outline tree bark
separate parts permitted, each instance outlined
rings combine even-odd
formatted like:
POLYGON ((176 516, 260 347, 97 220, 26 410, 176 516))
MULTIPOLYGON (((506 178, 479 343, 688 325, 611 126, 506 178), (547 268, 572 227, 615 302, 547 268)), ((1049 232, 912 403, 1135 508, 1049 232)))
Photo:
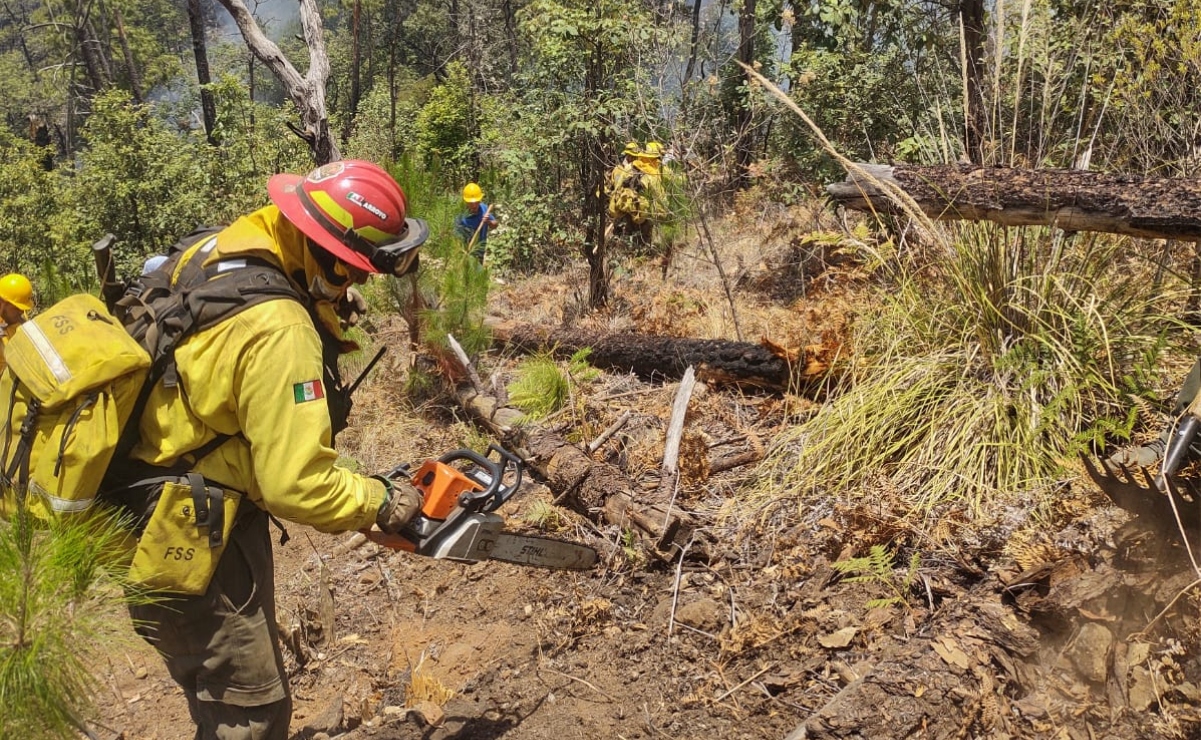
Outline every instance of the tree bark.
MULTIPOLYGON (((603 180, 605 167, 603 143, 599 133, 581 132, 583 156, 579 159, 580 183, 583 188, 583 219, 586 225, 586 233, 584 245, 585 257, 589 266, 589 306, 593 309, 603 308, 608 303, 610 290, 607 250, 604 237, 607 212, 603 194, 603 180)), ((600 42, 594 44, 589 56, 588 68, 585 77, 585 104, 591 106, 597 102, 600 90, 605 82, 605 49, 600 42)))
POLYGON ((985 160, 985 142, 987 134, 987 117, 984 107, 983 84, 985 43, 987 36, 985 29, 985 10, 983 0, 961 0, 958 9, 963 32, 964 60, 966 68, 963 72, 965 79, 965 153, 972 163, 983 164, 985 160))
POLYGON ((352 10, 352 21, 351 28, 352 44, 351 67, 351 81, 346 121, 343 132, 343 143, 348 143, 353 130, 361 95, 361 46, 360 33, 361 5, 360 0, 354 0, 352 10))
POLYGON ((211 77, 207 54, 207 43, 203 18, 199 0, 188 0, 187 9, 194 57, 200 91, 203 123, 207 140, 214 145, 214 131, 216 123, 215 101, 212 90, 208 87, 211 83, 211 77))
MULTIPOLYGON (((740 188, 748 181, 750 164, 754 158, 752 128, 753 119, 751 101, 752 78, 745 70, 742 74, 745 89, 739 93, 733 122, 735 131, 734 149, 736 164, 734 174, 734 189, 740 188)), ((755 57, 756 13, 756 0, 743 0, 738 19, 739 41, 736 59, 749 67, 754 67, 755 57)))
POLYGON ((301 125, 293 130, 308 143, 316 164, 320 165, 341 159, 337 143, 330 131, 325 98, 326 85, 330 72, 329 60, 325 50, 321 16, 315 0, 300 0, 300 19, 309 53, 309 67, 306 75, 301 75, 285 56, 280 48, 266 36, 242 0, 218 0, 230 13, 252 53, 265 64, 279 80, 299 112, 301 125))
POLYGON ((883 212, 900 212, 898 204, 887 192, 889 187, 899 188, 916 202, 924 213, 939 220, 990 221, 1009 226, 1052 225, 1067 231, 1097 231, 1138 237, 1201 241, 1201 180, 1148 178, 1072 170, 1025 170, 1010 168, 957 165, 927 167, 860 165, 867 175, 852 174, 847 181, 827 185, 827 192, 836 203, 850 209, 883 212))
POLYGON ((803 366, 804 358, 783 357, 780 353, 762 345, 724 340, 683 338, 633 334, 598 335, 567 329, 550 330, 534 326, 493 326, 493 339, 519 351, 536 352, 550 348, 557 357, 568 357, 582 349, 591 349, 587 362, 598 368, 632 372, 642 377, 657 380, 680 378, 690 365, 696 367, 698 377, 709 384, 725 384, 781 391, 788 389, 794 370, 803 366))
POLYGON ((128 75, 131 92, 135 102, 140 103, 144 102, 142 91, 142 85, 141 74, 137 67, 128 39, 124 23, 123 15, 119 7, 114 9, 114 19, 128 75))

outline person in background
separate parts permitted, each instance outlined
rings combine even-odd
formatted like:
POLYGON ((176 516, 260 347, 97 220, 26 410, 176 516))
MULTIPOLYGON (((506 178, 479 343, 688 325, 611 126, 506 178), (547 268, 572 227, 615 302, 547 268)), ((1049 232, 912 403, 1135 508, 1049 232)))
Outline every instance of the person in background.
POLYGON ((622 160, 610 171, 606 184, 609 221, 605 231, 605 242, 616 236, 626 237, 631 236, 639 237, 644 229, 643 224, 644 219, 640 205, 640 195, 643 189, 642 172, 636 165, 638 159, 645 155, 638 143, 632 141, 626 144, 622 151, 622 160))
POLYGON ((469 251, 479 262, 484 263, 489 230, 496 227, 498 223, 489 205, 483 201, 484 192, 476 182, 470 182, 463 188, 462 197, 468 212, 460 215, 456 221, 456 231, 466 244, 469 251))
MULTIPOLYGON (((0 278, 0 328, 3 332, 0 343, 6 345, 21 324, 27 319, 28 313, 34 306, 32 283, 23 275, 16 273, 9 273, 0 278)), ((2 353, 0 353, 0 372, 6 365, 2 353)))
POLYGON ((656 141, 649 141, 634 160, 633 167, 638 173, 639 186, 638 193, 638 211, 636 240, 641 248, 646 249, 652 245, 655 226, 663 219, 666 213, 665 197, 662 180, 661 160, 664 149, 663 145, 656 141))

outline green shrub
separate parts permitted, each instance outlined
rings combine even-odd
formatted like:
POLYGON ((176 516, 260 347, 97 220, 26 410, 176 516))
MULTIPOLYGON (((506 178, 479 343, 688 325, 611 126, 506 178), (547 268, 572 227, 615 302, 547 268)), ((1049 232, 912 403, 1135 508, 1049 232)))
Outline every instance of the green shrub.
POLYGON ((1054 238, 1049 230, 1007 230, 987 225, 970 225, 952 230, 955 242, 918 262, 899 263, 897 281, 880 289, 878 306, 857 320, 849 373, 836 397, 810 420, 784 433, 753 488, 752 497, 767 505, 795 505, 798 511, 819 500, 878 497, 883 489, 895 495, 902 508, 924 515, 955 509, 967 518, 990 517, 997 502, 1050 491, 1066 458, 1072 457, 1103 430, 1120 427, 1128 417, 1130 382, 1148 378, 1162 351, 1169 313, 1184 291, 1154 282, 1138 260, 1128 256, 1124 240, 1108 237, 1054 238))
POLYGON ((128 532, 115 517, 99 516, 87 521, 55 521, 44 527, 36 524, 22 508, 10 522, 0 521, 0 705, 4 706, 3 736, 42 740, 75 738, 94 711, 94 696, 103 686, 98 669, 113 650, 128 647, 132 638, 125 607, 142 597, 126 589, 127 558, 122 544, 128 532))

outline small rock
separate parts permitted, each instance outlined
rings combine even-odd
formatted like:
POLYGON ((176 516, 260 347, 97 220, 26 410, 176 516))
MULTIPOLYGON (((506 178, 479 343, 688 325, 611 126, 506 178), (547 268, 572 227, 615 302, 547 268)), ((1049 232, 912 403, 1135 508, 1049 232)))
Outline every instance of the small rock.
POLYGON ((1128 686, 1128 700, 1131 709, 1136 712, 1145 712, 1159 701, 1155 688, 1155 683, 1149 670, 1144 666, 1134 666, 1130 672, 1130 680, 1128 686))
POLYGON ((148 675, 148 670, 144 667, 139 667, 135 673, 135 678, 140 679, 145 679, 148 675))
POLYGON ((392 705, 388 705, 381 711, 384 716, 392 716, 403 715, 408 711, 401 707, 392 705))
POLYGON ((421 702, 412 708, 413 712, 421 716, 424 721, 430 726, 435 727, 440 727, 445 720, 445 714, 441 707, 431 702, 421 702))
POLYGON ((344 715, 343 710, 343 697, 339 694, 332 703, 315 718, 305 723, 304 729, 317 734, 322 733, 331 734, 339 732, 342 728, 344 715))
POLYGON ((678 607, 675 616, 675 620, 690 627, 711 633, 719 631, 725 623, 725 611, 722 605, 712 599, 704 598, 678 607))
POLYGON ((1107 677, 1109 656, 1113 641, 1112 633, 1102 625, 1090 622, 1082 626, 1076 638, 1067 651, 1068 656, 1079 673, 1089 681, 1095 683, 1103 683, 1107 677))

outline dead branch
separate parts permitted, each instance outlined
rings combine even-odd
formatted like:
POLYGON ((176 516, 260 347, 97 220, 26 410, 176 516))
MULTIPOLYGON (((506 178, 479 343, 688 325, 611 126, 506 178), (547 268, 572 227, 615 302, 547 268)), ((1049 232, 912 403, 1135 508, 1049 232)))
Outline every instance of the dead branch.
POLYGON ((631 412, 626 409, 618 419, 587 445, 587 450, 589 454, 593 453, 628 422, 631 417, 631 412))

